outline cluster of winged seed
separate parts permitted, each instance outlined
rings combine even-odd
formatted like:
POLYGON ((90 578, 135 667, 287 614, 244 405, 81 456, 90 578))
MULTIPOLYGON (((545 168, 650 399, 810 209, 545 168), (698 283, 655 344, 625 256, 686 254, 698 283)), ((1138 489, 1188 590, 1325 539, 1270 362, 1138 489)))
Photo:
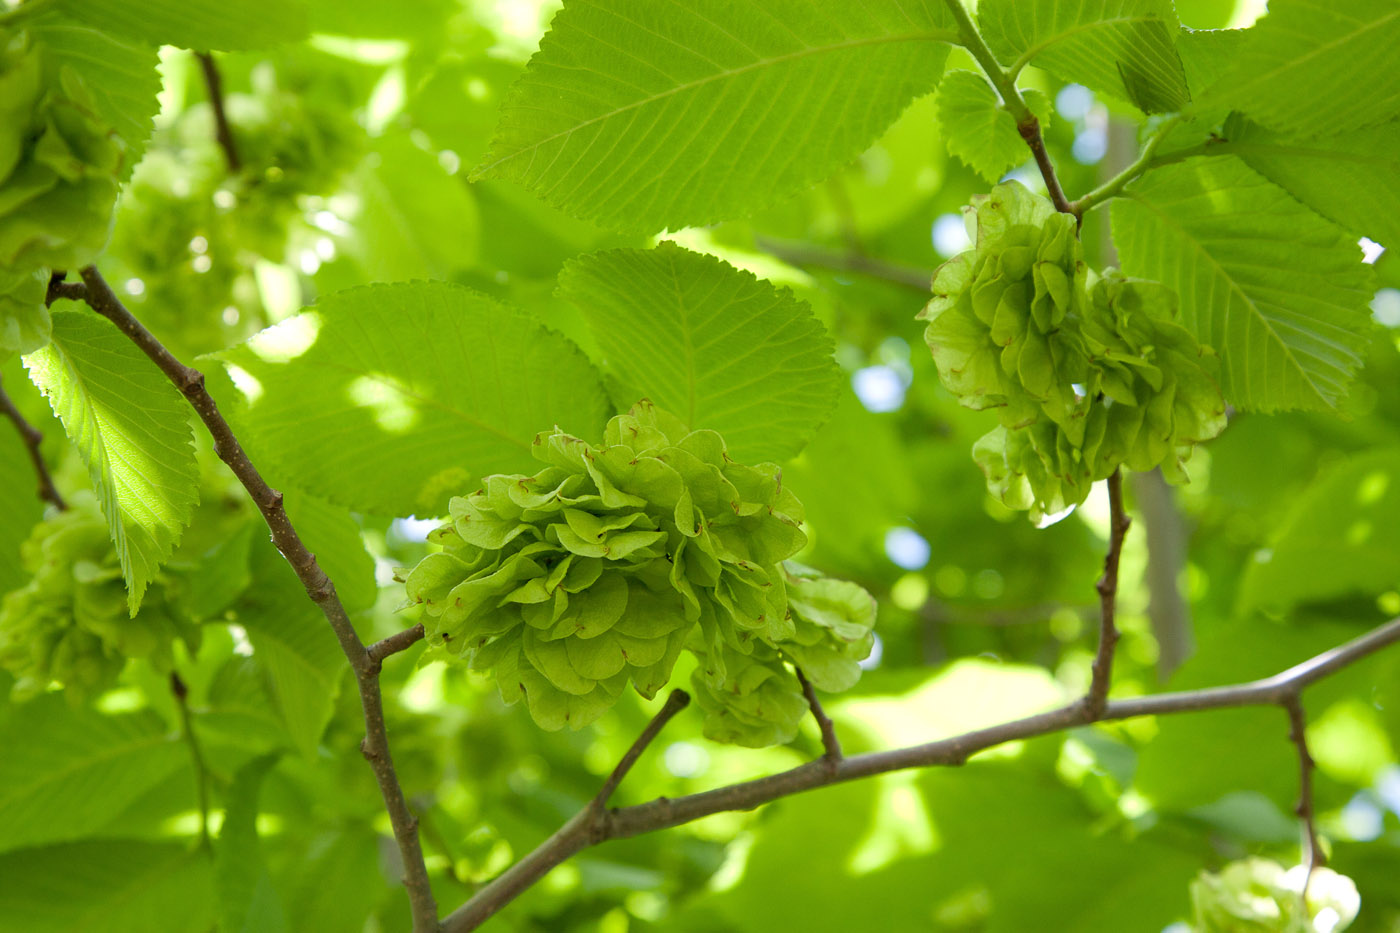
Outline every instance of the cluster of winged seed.
POLYGON ((128 617, 127 592, 106 523, 92 498, 75 498, 68 509, 37 525, 21 549, 22 564, 33 576, 28 584, 5 595, 0 605, 0 665, 17 676, 13 692, 21 697, 42 692, 55 682, 63 685, 70 700, 78 703, 112 686, 127 658, 146 658, 164 669, 170 665, 172 640, 179 636, 193 647, 197 642, 198 628, 190 624, 167 597, 164 585, 151 586, 136 617, 128 617))
POLYGON ((48 341, 49 321, 41 296, 35 300, 34 280, 47 282, 49 269, 75 270, 91 263, 107 241, 124 155, 123 142, 97 114, 90 93, 72 69, 61 65, 25 32, 0 28, 0 351, 30 352, 48 341))
POLYGON ((1010 508, 1031 509, 1033 515, 1057 512, 1083 501, 1094 481, 1108 477, 1122 464, 1139 471, 1161 466, 1169 477, 1184 482, 1183 462, 1194 444, 1216 436, 1224 426, 1224 402, 1214 375, 1214 354, 1176 321, 1176 296, 1162 284, 1129 278, 1111 269, 1097 276, 1086 267, 1072 216, 1012 181, 975 200, 967 215, 975 227, 976 246, 939 267, 933 281, 933 298, 918 317, 927 321, 926 338, 943 382, 968 408, 996 410, 1001 424, 974 443, 973 457, 987 476, 989 489, 1010 508))
POLYGON ((525 700, 535 721, 545 728, 582 727, 609 709, 629 683, 648 699, 667 683, 683 649, 696 654, 696 701, 706 712, 706 733, 715 739, 756 746, 791 740, 808 705, 787 662, 797 663, 823 689, 846 689, 858 675, 856 663, 870 652, 874 602, 858 587, 790 570, 782 562, 805 546, 801 508, 773 464, 746 466, 731 461, 717 432, 693 430, 645 400, 608 424, 601 447, 558 431, 536 437, 534 455, 548 466, 535 475, 488 476, 480 491, 450 500, 450 521, 430 537, 444 548, 424 558, 406 577, 408 597, 423 607, 430 638, 477 669, 493 672, 505 701, 525 700))

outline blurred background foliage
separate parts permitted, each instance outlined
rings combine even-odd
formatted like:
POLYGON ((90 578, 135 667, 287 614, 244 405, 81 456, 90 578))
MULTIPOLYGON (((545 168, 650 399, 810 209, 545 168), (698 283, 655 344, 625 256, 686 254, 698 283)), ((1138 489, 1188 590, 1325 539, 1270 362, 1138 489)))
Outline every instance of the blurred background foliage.
MULTIPOLYGON (((312 0, 312 39, 269 52, 218 56, 240 167, 226 165, 197 57, 166 48, 157 132, 123 195, 103 269, 135 313, 183 359, 222 349, 337 289, 375 281, 444 278, 511 300, 596 352, 578 312, 553 293, 564 260, 601 247, 649 245, 566 217, 508 183, 467 181, 495 123, 497 107, 558 6, 548 0, 312 0)), ((879 597, 878 646, 859 685, 830 706, 850 753, 932 739, 1061 703, 1087 684, 1108 515, 1103 494, 1040 530, 990 499, 968 450, 987 423, 941 389, 916 320, 930 270, 967 246, 959 208, 987 184, 944 150, 931 97, 916 101, 879 142, 824 183, 741 221, 666 235, 793 289, 829 326, 849 382, 834 416, 784 474, 807 508, 813 541, 804 562, 862 583, 879 597)), ((1188 882, 1199 871, 1253 853, 1297 861, 1297 764, 1281 711, 1261 709, 1116 724, 1005 746, 960 769, 888 775, 590 850, 563 866, 487 925, 501 931, 1029 930, 1160 931, 1186 919, 1188 882)), ((209 460, 199 541, 187 542, 170 565, 206 623, 197 651, 178 657, 213 786, 216 856, 199 853, 196 787, 165 675, 133 660, 117 688, 80 707, 55 696, 0 701, 0 930, 208 930, 216 920, 258 930, 408 930, 409 913, 378 792, 359 754, 359 703, 333 640, 239 493, 209 460), (66 746, 108 750, 76 763, 66 746)), ((1128 495, 1137 520, 1123 556, 1118 692, 1206 686, 1272 673, 1400 613, 1400 260, 1379 252, 1375 342, 1344 414, 1240 415, 1192 461, 1193 483, 1173 490, 1154 475, 1134 477, 1128 495)), ((449 909, 544 838, 589 798, 655 709, 629 693, 612 714, 580 733, 545 734, 482 678, 437 664, 415 667, 416 650, 385 665, 384 684, 398 774, 418 813, 439 900, 449 909)), ((1308 693, 1319 808, 1334 868, 1356 879, 1364 905, 1357 931, 1400 931, 1400 658, 1390 653, 1348 670, 1308 693)), ((350 517, 309 496, 288 496, 289 507, 371 639, 413 624, 392 572, 421 558, 432 521, 350 517)), ((691 792, 793 766, 821 751, 812 723, 794 746, 753 751, 703 741, 699 715, 680 715, 614 798, 628 803, 691 792)), ((1121 105, 1032 71, 1024 80, 1055 103, 1046 137, 1070 197, 1086 192, 1136 151, 1121 105)), ((64 489, 86 484, 57 424, 11 360, 2 372, 21 409, 42 428, 64 489)), ((0 524, 25 530, 40 517, 29 475, 0 476, 0 524)), ((1181 0, 1182 22, 1201 29, 1249 23, 1258 4, 1181 0)), ((1102 211, 1083 227, 1091 264, 1111 264, 1102 211)), ((0 587, 24 582, 14 553, 0 558, 0 587)), ((23 464, 15 434, 0 430, 3 462, 23 464)), ((1040 190, 1032 165, 1010 174, 1040 190)))

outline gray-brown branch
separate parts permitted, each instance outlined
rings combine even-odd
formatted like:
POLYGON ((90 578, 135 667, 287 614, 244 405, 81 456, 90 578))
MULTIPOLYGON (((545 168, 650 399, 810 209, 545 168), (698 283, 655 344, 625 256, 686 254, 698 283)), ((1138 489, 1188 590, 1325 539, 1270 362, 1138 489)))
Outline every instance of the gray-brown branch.
POLYGON ((1095 658, 1092 665, 1091 684, 1083 702, 1091 718, 1097 718, 1105 706, 1111 681, 1113 662, 1119 634, 1116 624, 1116 602, 1122 544, 1131 522, 1124 507, 1121 470, 1116 470, 1107 478, 1107 487, 1110 503, 1110 533, 1103 574, 1096 586, 1100 599, 1100 634, 1095 658))
POLYGON ((195 54, 199 60, 209 97, 215 121, 216 139, 224 155, 227 167, 231 174, 237 174, 241 169, 242 164, 226 110, 223 91, 222 76, 212 55, 206 52, 200 52, 195 54))
POLYGON ((37 477, 37 494, 39 498, 52 504, 60 511, 67 510, 67 505, 55 485, 41 452, 42 433, 27 421, 4 390, 0 386, 0 414, 9 419, 17 430, 32 462, 37 477))
POLYGON ((1323 862, 1316 826, 1313 790, 1313 775, 1315 764, 1310 752, 1306 737, 1306 715, 1299 695, 1294 695, 1286 698, 1282 704, 1288 715, 1290 725, 1289 736, 1297 751, 1300 772, 1299 797, 1294 810, 1302 825, 1303 837, 1303 864, 1307 867, 1302 893, 1304 900, 1315 869, 1323 862))
POLYGON ((1251 706, 1284 705, 1297 699, 1308 686, 1400 640, 1400 618, 1395 618, 1367 633, 1271 677, 1233 685, 1109 701, 1095 718, 1082 700, 1017 720, 920 745, 842 758, 833 769, 823 758, 775 775, 674 799, 660 798, 645 804, 603 811, 587 806, 552 836, 443 920, 442 933, 470 932, 561 863, 581 850, 608 840, 639 835, 688 823, 721 812, 750 810, 784 797, 839 783, 910 768, 959 765, 978 752, 1010 742, 1028 739, 1098 722, 1251 706))
MULTIPOLYGON (((84 288, 80 297, 95 311, 111 322, 153 361, 188 401, 213 438, 215 452, 242 484, 264 518, 274 542, 306 590, 308 597, 320 608, 334 632, 355 676, 363 708, 366 735, 360 747, 376 776, 404 866, 404 883, 409 895, 415 933, 428 933, 437 929, 437 907, 433 897, 417 831, 417 820, 410 810, 398 780, 390 753, 379 682, 380 658, 373 656, 358 636, 334 586, 300 538, 283 507, 283 494, 271 488, 257 471, 205 387, 203 373, 181 363, 124 306, 94 266, 80 270, 84 288)), ((75 297, 80 293, 70 286, 64 297, 75 297)))

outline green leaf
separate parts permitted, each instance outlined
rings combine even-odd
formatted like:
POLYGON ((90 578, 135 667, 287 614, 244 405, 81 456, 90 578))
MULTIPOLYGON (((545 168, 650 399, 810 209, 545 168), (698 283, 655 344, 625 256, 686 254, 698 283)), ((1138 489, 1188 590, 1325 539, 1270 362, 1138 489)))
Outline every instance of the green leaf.
POLYGON ((717 259, 664 242, 652 250, 610 250, 569 261, 560 276, 560 293, 584 312, 607 362, 608 373, 620 383, 618 400, 624 407, 645 396, 693 429, 712 429, 723 434, 733 458, 742 462, 786 458, 796 454, 832 411, 840 375, 832 356, 832 341, 808 307, 789 293, 717 259))
POLYGON ((1400 44, 1400 6, 1391 0, 1273 0, 1268 15, 1249 31, 1249 37, 1220 81, 1207 92, 1207 96, 1243 112, 1268 127, 1300 136, 1326 136, 1393 119, 1400 106, 1400 71, 1394 67, 1395 50, 1400 44))
POLYGON ((71 707, 60 694, 48 694, 21 705, 0 730, 0 820, 0 851, 96 834, 127 807, 179 769, 190 767, 188 752, 159 718, 150 713, 106 715, 71 707))
MULTIPOLYGON (((966 71, 952 71, 943 78, 938 91, 938 117, 948 151, 990 183, 995 183, 1012 167, 1026 161, 1030 156, 1013 116, 1003 109, 997 93, 981 75, 966 71)), ((1043 127, 1048 125, 1053 109, 1048 98, 1033 90, 1023 91, 1023 96, 1043 127)))
POLYGON ((301 0, 240 0, 235 5, 219 0, 59 0, 58 7, 72 16, 101 31, 155 45, 171 45, 204 51, 224 51, 258 49, 300 40, 307 35, 307 10, 301 0))
POLYGON ((570 0, 556 17, 526 73, 510 91, 489 154, 476 173, 519 182, 559 208, 606 226, 640 232, 702 224, 746 214, 760 205, 818 181, 868 147, 914 98, 933 90, 955 32, 949 11, 941 0, 870 0, 856 5, 815 0, 772 0, 759 4, 712 0, 657 5, 653 0, 570 0))
POLYGON ((471 267, 475 262, 479 237, 477 206, 462 179, 448 175, 433 154, 414 145, 405 132, 384 137, 351 179, 350 185, 359 196, 361 206, 346 245, 346 251, 360 263, 360 281, 393 281, 417 278, 445 278, 458 270, 471 267))
POLYGON ((221 933, 240 933, 245 930, 272 933, 286 929, 286 918, 261 853, 256 825, 259 792, 265 776, 277 760, 277 755, 267 755, 255 759, 239 769, 225 799, 226 809, 217 844, 214 879, 219 901, 221 933))
POLYGON ((978 7, 979 21, 987 43, 1003 62, 1013 62, 1013 74, 1026 64, 1034 64, 1065 80, 1125 99, 1148 113, 1179 110, 1189 98, 1182 64, 1173 43, 1177 25, 1171 4, 1165 0, 984 0, 978 7))
POLYGON ((320 610, 308 599, 304 589, 283 558, 269 542, 258 542, 253 555, 253 584, 235 609, 237 623, 243 627, 252 645, 254 659, 265 676, 272 699, 296 748, 309 758, 314 758, 321 736, 331 716, 342 676, 348 669, 337 640, 320 610))
POLYGON ((1222 356, 1225 396, 1238 407, 1265 411, 1289 408, 1331 409, 1343 396, 1364 351, 1370 326, 1371 270, 1362 263, 1354 240, 1233 157, 1193 159, 1155 170, 1129 188, 1112 207, 1113 233, 1125 272, 1165 283, 1179 294, 1182 323, 1222 356))
POLYGON ((573 343, 532 318, 469 289, 437 282, 369 286, 332 294, 312 308, 218 355, 253 396, 245 419, 262 451, 281 468, 280 477, 352 509, 394 515, 443 514, 448 495, 461 493, 472 477, 497 472, 529 471, 536 465, 529 452, 535 435, 556 424, 579 437, 599 437, 609 408, 597 371, 573 343))
POLYGON ((1358 236, 1366 236, 1380 243, 1400 245, 1400 119, 1332 136, 1304 140, 1282 136, 1237 117, 1227 123, 1224 134, 1229 143, 1221 146, 1313 210, 1358 236))
POLYGON ((4 910, 0 912, 0 933, 206 933, 214 926, 213 897, 209 860, 200 852, 191 852, 185 842, 86 841, 0 855, 0 877, 4 877, 4 910))
POLYGON ((341 601, 350 612, 368 609, 375 601, 378 587, 375 578, 374 561, 365 548, 359 527, 345 508, 333 505, 320 498, 300 493, 285 496, 284 507, 307 547, 316 555, 319 564, 335 585, 341 601))
POLYGON ((1371 452, 1331 472, 1306 490, 1265 549, 1257 551, 1248 567, 1238 596, 1242 611, 1262 608, 1285 611, 1300 602, 1322 600, 1357 594, 1374 595, 1400 586, 1400 485, 1400 451, 1393 449, 1371 452))
POLYGON ((158 55, 155 48, 139 41, 131 41, 98 29, 84 15, 73 19, 47 13, 35 21, 31 28, 48 58, 62 68, 70 68, 82 78, 86 89, 91 95, 98 115, 113 127, 127 144, 122 178, 128 177, 144 151, 153 129, 153 118, 159 110, 158 96, 162 85, 157 69, 158 55))
POLYGON ((134 617, 146 588, 190 521, 197 498, 199 479, 185 401, 154 365, 109 322, 85 311, 55 311, 52 344, 24 358, 32 380, 40 387, 86 464, 116 547, 127 586, 129 611, 134 617))

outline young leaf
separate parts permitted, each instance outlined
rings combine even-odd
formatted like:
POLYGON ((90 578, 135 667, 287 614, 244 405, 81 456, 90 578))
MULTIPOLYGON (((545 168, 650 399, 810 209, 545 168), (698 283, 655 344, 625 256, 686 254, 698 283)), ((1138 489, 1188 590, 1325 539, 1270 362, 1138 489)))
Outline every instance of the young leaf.
POLYGON ((715 0, 659 4, 651 0, 570 0, 556 17, 527 71, 510 92, 488 155, 475 174, 517 181, 566 212, 615 228, 646 233, 733 218, 823 178, 872 143, 912 99, 933 89, 956 30, 943 0, 870 0, 857 4, 796 0, 743 3, 715 0))
POLYGON ((238 770, 226 798, 226 810, 216 849, 214 879, 219 901, 221 920, 219 929, 225 933, 242 933, 246 931, 263 931, 275 933, 286 929, 286 918, 259 848, 259 837, 256 825, 259 792, 266 774, 277 761, 277 755, 267 755, 255 759, 238 770))
POLYGON ((67 840, 98 832, 125 809, 180 768, 189 768, 188 752, 159 718, 150 713, 107 715, 72 707, 61 695, 49 694, 25 703, 22 715, 11 716, 0 731, 0 796, 0 851, 67 840))
POLYGON ((59 0, 59 7, 97 30, 159 46, 171 45, 203 51, 222 51, 260 49, 305 38, 307 32, 307 10, 301 0, 241 0, 236 4, 213 0, 59 0))
POLYGON ((832 357, 833 343, 808 307, 790 294, 718 260, 665 242, 652 250, 610 250, 569 261, 560 277, 560 293, 582 310, 607 361, 609 374, 619 382, 619 402, 625 406, 644 396, 682 419, 692 429, 713 429, 724 435, 732 457, 742 462, 793 457, 831 413, 840 374, 832 357))
POLYGON ((1400 453, 1393 448, 1371 452, 1337 469, 1310 486, 1264 550, 1258 551, 1247 569, 1239 594, 1240 609, 1246 613, 1261 607, 1285 611, 1300 602, 1324 600, 1356 594, 1373 595, 1395 588, 1395 568, 1400 560, 1400 453))
POLYGON ((129 611, 134 617, 148 583, 172 550, 191 517, 198 497, 199 478, 185 401, 148 359, 110 323, 88 312, 55 311, 53 317, 53 343, 24 358, 32 380, 41 389, 86 464, 114 541, 127 585, 129 611))
POLYGON ((89 840, 0 855, 0 877, 4 877, 4 911, 0 913, 0 933, 68 933, 77 929, 107 933, 203 933, 214 927, 214 896, 209 861, 202 853, 192 851, 186 841, 151 841, 135 839, 89 840))
POLYGON ((1061 0, 984 0, 978 7, 979 21, 988 45, 1004 62, 1012 62, 1013 74, 1026 64, 1035 64, 1065 81, 1076 82, 1129 101, 1147 113, 1179 110, 1189 98, 1181 62, 1172 42, 1178 26, 1170 3, 1165 0, 1089 0, 1080 3, 1061 0))
POLYGON ((1400 119, 1331 136, 1304 140, 1278 135, 1246 120, 1232 117, 1224 131, 1230 151, 1304 204, 1358 236, 1365 236, 1384 244, 1400 244, 1400 119))
POLYGON ((1400 5, 1390 0, 1273 0, 1267 16, 1254 26, 1232 65, 1207 95, 1245 113, 1267 127, 1300 136, 1328 136, 1394 118, 1400 103, 1400 71, 1394 67, 1395 50, 1400 44, 1400 5))
POLYGON ((331 716, 341 677, 346 671, 345 660, 333 634, 319 610, 309 599, 282 557, 268 541, 257 543, 252 559, 253 584, 233 609, 253 648, 253 657, 266 676, 273 702, 296 748, 308 758, 314 758, 320 738, 331 716))
POLYGON ((480 232, 476 203, 467 186, 444 170, 433 154, 416 146, 404 132, 381 137, 374 151, 352 175, 350 185, 360 197, 361 211, 345 242, 345 251, 359 263, 359 281, 396 281, 414 278, 446 278, 461 269, 470 267, 476 258, 480 232))
POLYGON ((1265 411, 1290 408, 1330 409, 1341 399, 1361 358, 1370 324, 1371 275, 1352 239, 1233 157, 1196 158, 1153 171, 1126 191, 1112 208, 1113 233, 1125 272, 1165 283, 1179 294, 1182 322, 1222 356, 1224 393, 1237 407, 1265 411))
POLYGON ((448 493, 457 494, 471 476, 532 469, 531 444, 536 434, 557 425, 581 437, 599 437, 609 406, 597 371, 573 343, 524 314, 470 289, 441 283, 419 282, 358 288, 329 295, 316 306, 219 355, 254 397, 244 418, 262 452, 282 467, 279 475, 344 507, 390 515, 441 514, 448 493))
MULTIPOLYGON (((996 183, 1010 168, 1027 160, 1031 156, 1018 130, 1015 118, 1003 108, 995 91, 982 75, 960 70, 945 75, 937 93, 939 121, 948 151, 990 183, 996 183)), ((1048 124, 1053 110, 1047 97, 1033 90, 1026 90, 1022 95, 1044 128, 1048 124)))
POLYGON ((143 42, 113 35, 94 27, 85 17, 72 18, 46 13, 29 26, 52 63, 62 68, 70 68, 83 79, 85 89, 90 93, 98 115, 115 129, 127 145, 122 178, 128 177, 144 151, 153 127, 153 119, 159 108, 157 97, 161 89, 157 49, 143 42))

